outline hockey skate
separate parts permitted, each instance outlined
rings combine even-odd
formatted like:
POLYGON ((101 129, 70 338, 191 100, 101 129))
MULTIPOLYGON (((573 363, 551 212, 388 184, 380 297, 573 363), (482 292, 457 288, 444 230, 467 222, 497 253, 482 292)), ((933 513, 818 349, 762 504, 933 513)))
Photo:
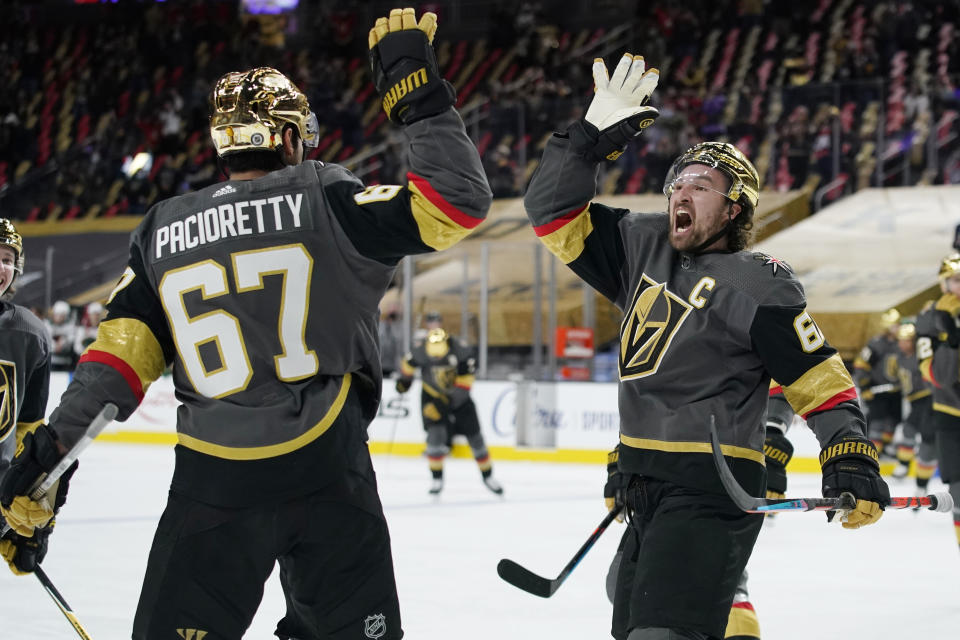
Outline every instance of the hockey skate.
POLYGON ((905 464, 899 460, 892 472, 892 477, 895 479, 904 479, 908 475, 909 471, 909 464, 905 464))
POLYGON ((492 492, 498 495, 503 496, 503 488, 497 480, 491 475, 482 478, 484 485, 492 492))
POLYGON ((439 495, 443 488, 443 478, 432 478, 431 483, 429 490, 429 494, 435 496, 439 495))

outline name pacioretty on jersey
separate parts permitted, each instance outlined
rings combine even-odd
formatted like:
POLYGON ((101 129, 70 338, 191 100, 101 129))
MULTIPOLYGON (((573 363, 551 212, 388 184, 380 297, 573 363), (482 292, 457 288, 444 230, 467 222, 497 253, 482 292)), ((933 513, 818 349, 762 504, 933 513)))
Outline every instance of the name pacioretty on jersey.
POLYGON ((292 230, 301 226, 300 213, 303 193, 280 195, 263 199, 226 203, 211 207, 157 228, 154 233, 155 258, 159 259, 206 244, 227 238, 260 233, 292 230))

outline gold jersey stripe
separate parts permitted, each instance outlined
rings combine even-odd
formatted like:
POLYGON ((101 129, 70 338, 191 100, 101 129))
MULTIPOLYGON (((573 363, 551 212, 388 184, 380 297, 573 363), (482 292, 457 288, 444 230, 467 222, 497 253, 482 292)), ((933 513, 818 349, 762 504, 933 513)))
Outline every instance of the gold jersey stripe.
POLYGON ((429 395, 440 400, 444 402, 449 402, 449 400, 445 394, 436 389, 430 385, 424 382, 422 385, 423 390, 429 395))
POLYGON ((351 384, 351 374, 347 373, 343 378, 340 389, 331 406, 321 420, 308 430, 291 440, 277 444, 258 447, 232 447, 210 443, 186 434, 178 433, 177 438, 179 443, 193 450, 221 458, 233 460, 255 460, 279 456, 300 449, 321 436, 330 428, 339 415, 345 403, 351 384))
POLYGON ((454 385, 460 387, 467 389, 471 388, 475 381, 475 375, 471 374, 465 374, 456 376, 454 385))
POLYGON ((408 361, 404 360, 401 364, 401 371, 402 375, 407 376, 414 376, 416 369, 410 365, 408 361))
POLYGON ((934 402, 933 405, 933 410, 950 415, 960 417, 960 408, 953 407, 945 404, 934 402))
POLYGON ((725 633, 725 637, 741 637, 760 638, 760 627, 756 613, 752 606, 744 602, 734 602, 731 608, 725 633))
POLYGON ((592 233, 593 228, 588 205, 568 222, 547 234, 540 236, 540 239, 547 248, 565 264, 569 264, 579 257, 584 250, 586 238, 592 233))
POLYGON ((817 409, 835 397, 853 389, 854 384, 839 355, 835 354, 808 370, 799 378, 791 384, 783 386, 784 395, 797 414, 804 417, 813 410, 817 409))
MULTIPOLYGON (((675 442, 633 437, 621 434, 619 439, 622 443, 634 448, 660 451, 674 453, 712 453, 711 443, 699 442, 675 442)), ((730 445, 721 445, 721 451, 725 456, 750 460, 765 466, 765 457, 763 451, 756 451, 749 448, 730 445)))
POLYGON ((926 389, 907 395, 907 400, 911 402, 922 398, 930 396, 933 392, 929 389, 926 389))
POLYGON ((419 230, 421 239, 425 244, 438 251, 449 248, 454 245, 470 233, 472 229, 462 226, 449 217, 443 210, 428 199, 414 182, 410 180, 408 187, 411 194, 410 203, 412 213, 419 230))
POLYGON ((88 346, 87 350, 100 351, 113 355, 129 365, 139 379, 144 393, 152 382, 161 376, 166 365, 162 349, 151 329, 142 321, 132 318, 119 318, 102 321, 99 325, 96 340, 88 346))

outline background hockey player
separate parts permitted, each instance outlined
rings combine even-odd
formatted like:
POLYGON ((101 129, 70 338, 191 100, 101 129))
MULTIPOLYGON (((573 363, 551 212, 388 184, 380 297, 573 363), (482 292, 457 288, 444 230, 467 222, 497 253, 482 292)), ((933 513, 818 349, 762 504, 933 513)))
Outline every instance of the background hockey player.
MULTIPOLYGON (((22 274, 25 261, 22 238, 10 220, 0 218, 0 481, 4 476, 15 452, 24 438, 41 424, 44 418, 48 399, 51 367, 49 335, 42 321, 26 308, 11 302, 15 292, 15 280, 22 274)), ((36 528, 32 535, 23 535, 12 528, 0 541, 0 554, 14 573, 20 575, 32 572, 45 556, 54 523, 36 528)), ((51 492, 60 507, 65 497, 69 479, 76 467, 60 478, 59 489, 51 492)))
POLYGON ((409 140, 408 183, 366 187, 343 167, 304 160, 305 147, 317 144, 317 121, 303 93, 278 71, 265 67, 225 74, 216 84, 212 97, 211 136, 230 180, 153 206, 132 236, 129 264, 108 302, 107 315, 49 423, 27 437, 0 489, 4 514, 22 527, 42 526, 52 515, 22 495, 38 475, 51 468, 107 401, 118 405, 121 420, 133 413, 148 386, 171 361, 179 401, 175 467, 168 502, 153 542, 134 625, 133 638, 241 638, 254 616, 268 576, 277 562, 288 609, 275 634, 282 638, 313 639, 374 637, 393 640, 403 637, 388 533, 366 442, 367 427, 377 412, 382 378, 377 340, 378 306, 403 256, 448 248, 483 221, 492 199, 477 152, 454 108, 455 91, 440 77, 432 45, 437 16, 427 12, 418 23, 412 9, 397 9, 377 21, 369 36, 371 68, 387 114, 409 140), (397 93, 413 74, 420 84, 397 93))
POLYGON ((947 484, 954 503, 953 514, 954 528, 958 544, 960 546, 960 374, 960 355, 957 350, 960 346, 960 253, 954 253, 945 257, 941 262, 938 274, 942 295, 933 305, 921 311, 917 318, 917 356, 920 361, 919 366, 925 380, 931 383, 933 390, 932 418, 937 444, 937 454, 941 479, 947 484))
POLYGON ((900 325, 900 313, 892 307, 881 315, 882 332, 870 339, 854 361, 854 378, 867 409, 868 435, 880 453, 890 458, 896 457, 893 442, 895 430, 902 417, 902 397, 900 383, 898 359, 900 354, 896 335, 900 325))
POLYGON ((409 390, 416 370, 420 369, 422 382, 421 399, 421 412, 426 433, 426 454, 432 478, 429 493, 437 496, 443 489, 444 459, 449 452, 454 435, 464 435, 481 472, 482 480, 486 487, 498 495, 503 495, 503 488, 492 474, 492 462, 482 434, 475 404, 469 394, 474 380, 476 360, 474 351, 449 334, 440 326, 442 319, 438 313, 432 312, 425 317, 428 330, 426 339, 405 356, 401 366, 401 376, 396 383, 397 392, 404 393, 409 390))
POLYGON ((899 326, 897 333, 898 346, 900 353, 898 360, 902 394, 909 404, 909 411, 901 423, 901 439, 896 442, 897 465, 893 476, 901 478, 908 474, 911 462, 915 462, 916 495, 927 495, 927 486, 936 469, 936 440, 932 419, 932 408, 933 398, 930 384, 924 380, 919 368, 916 347, 917 334, 915 324, 911 323, 904 323, 899 326))
POLYGON ((757 172, 741 151, 726 143, 701 143, 683 153, 673 164, 664 182, 669 211, 659 214, 639 214, 594 203, 599 162, 618 158, 627 144, 655 119, 657 111, 646 104, 659 79, 656 70, 646 71, 643 57, 625 54, 610 77, 602 60, 594 61, 595 94, 583 119, 550 138, 523 200, 539 239, 565 264, 624 311, 619 352, 620 426, 618 472, 626 475, 623 499, 630 524, 624 535, 623 558, 615 588, 612 635, 619 640, 723 637, 736 589, 760 529, 762 516, 740 512, 721 486, 710 454, 709 425, 714 417, 725 455, 738 482, 753 495, 762 495, 766 486, 764 463, 765 415, 771 377, 777 379, 794 410, 807 420, 822 446, 823 494, 832 497, 849 490, 858 500, 843 526, 853 529, 876 522, 889 498, 873 445, 864 436, 864 422, 852 381, 836 351, 827 342, 807 311, 802 288, 785 262, 770 256, 743 251, 760 190, 757 172))

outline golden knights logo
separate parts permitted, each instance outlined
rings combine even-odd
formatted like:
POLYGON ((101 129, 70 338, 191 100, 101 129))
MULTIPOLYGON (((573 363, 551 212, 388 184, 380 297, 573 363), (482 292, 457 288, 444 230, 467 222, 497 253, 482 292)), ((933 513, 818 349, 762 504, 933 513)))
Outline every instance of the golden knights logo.
POLYGON ((364 621, 364 632, 365 636, 374 640, 382 637, 386 632, 386 625, 385 616, 383 613, 366 617, 364 621))
POLYGON ((666 283, 657 283, 644 274, 628 307, 620 331, 619 375, 621 380, 626 380, 644 377, 655 373, 675 334, 693 307, 689 303, 666 289, 666 283))
POLYGON ((4 439, 11 430, 15 429, 17 414, 16 365, 12 362, 0 360, 0 440, 4 439))
POLYGON ((447 391, 452 389, 455 383, 457 375, 457 371, 456 367, 446 366, 432 366, 430 371, 440 390, 447 391))

